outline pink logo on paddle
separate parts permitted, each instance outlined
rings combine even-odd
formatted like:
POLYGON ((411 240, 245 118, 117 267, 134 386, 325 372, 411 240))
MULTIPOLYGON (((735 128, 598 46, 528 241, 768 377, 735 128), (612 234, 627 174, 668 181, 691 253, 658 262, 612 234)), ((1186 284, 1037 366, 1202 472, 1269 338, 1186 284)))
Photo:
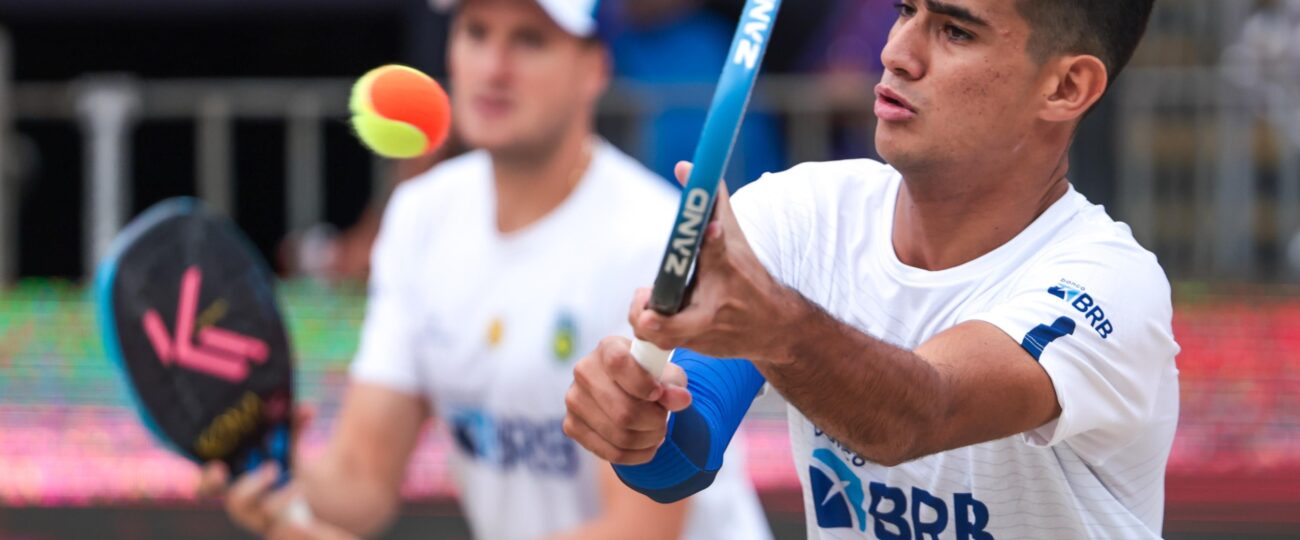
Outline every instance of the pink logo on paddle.
POLYGON ((170 336, 162 318, 156 310, 149 310, 142 317, 143 328, 160 360, 164 366, 176 365, 228 381, 237 383, 247 378, 249 371, 249 361, 260 364, 265 363, 269 353, 268 346, 264 340, 210 326, 198 330, 198 343, 194 344, 195 319, 202 275, 197 265, 187 269, 182 277, 176 317, 176 332, 174 338, 170 336))

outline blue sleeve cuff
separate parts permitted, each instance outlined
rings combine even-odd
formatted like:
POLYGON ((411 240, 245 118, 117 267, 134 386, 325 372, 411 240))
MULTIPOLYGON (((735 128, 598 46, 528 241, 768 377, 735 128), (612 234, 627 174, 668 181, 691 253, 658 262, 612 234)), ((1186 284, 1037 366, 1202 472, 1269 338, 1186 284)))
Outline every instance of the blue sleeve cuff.
POLYGON ((670 415, 666 440, 649 463, 633 466, 614 466, 616 473, 626 485, 660 503, 670 503, 683 499, 708 487, 722 466, 724 454, 747 411, 765 383, 765 379, 750 362, 738 359, 717 359, 679 348, 672 360, 687 373, 689 390, 693 397, 692 405, 686 410, 670 415))

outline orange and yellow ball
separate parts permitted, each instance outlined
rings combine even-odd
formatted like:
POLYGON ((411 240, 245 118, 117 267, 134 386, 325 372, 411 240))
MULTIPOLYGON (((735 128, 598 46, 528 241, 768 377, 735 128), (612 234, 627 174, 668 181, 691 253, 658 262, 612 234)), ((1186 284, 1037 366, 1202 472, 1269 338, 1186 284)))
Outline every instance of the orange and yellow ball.
POLYGON ((356 134, 367 147, 381 156, 398 159, 412 158, 432 153, 445 142, 450 131, 451 109, 447 94, 434 79, 415 69, 399 65, 387 65, 373 70, 362 77, 353 87, 350 104, 352 126, 356 134))

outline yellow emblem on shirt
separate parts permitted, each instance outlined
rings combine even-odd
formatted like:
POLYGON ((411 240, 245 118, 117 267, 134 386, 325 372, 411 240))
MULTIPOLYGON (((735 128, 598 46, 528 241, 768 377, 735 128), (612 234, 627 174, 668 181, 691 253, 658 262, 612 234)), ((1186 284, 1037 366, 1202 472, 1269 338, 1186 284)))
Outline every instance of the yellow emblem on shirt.
POLYGON ((488 346, 494 348, 500 345, 503 340, 504 332, 504 324, 500 317, 493 317, 489 324, 486 337, 488 346))

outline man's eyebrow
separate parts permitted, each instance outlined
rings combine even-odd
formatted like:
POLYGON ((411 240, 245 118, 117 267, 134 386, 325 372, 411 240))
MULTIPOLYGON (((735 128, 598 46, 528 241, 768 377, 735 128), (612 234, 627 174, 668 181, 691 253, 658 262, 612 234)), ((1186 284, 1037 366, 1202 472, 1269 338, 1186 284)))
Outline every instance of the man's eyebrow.
POLYGON ((961 6, 945 3, 938 0, 925 0, 926 9, 930 12, 950 17, 977 26, 988 27, 992 26, 985 20, 977 16, 966 8, 961 6))

